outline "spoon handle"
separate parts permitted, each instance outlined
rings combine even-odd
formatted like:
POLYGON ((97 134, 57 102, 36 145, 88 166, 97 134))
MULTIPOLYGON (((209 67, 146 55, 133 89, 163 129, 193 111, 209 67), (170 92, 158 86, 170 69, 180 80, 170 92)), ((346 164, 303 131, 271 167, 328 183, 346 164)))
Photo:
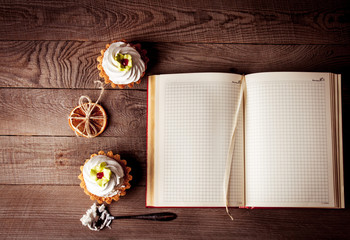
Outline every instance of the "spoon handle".
POLYGON ((155 213, 142 215, 124 216, 113 216, 113 219, 140 219, 145 220, 162 221, 170 221, 176 218, 177 216, 176 214, 168 212, 165 212, 161 213, 155 213))

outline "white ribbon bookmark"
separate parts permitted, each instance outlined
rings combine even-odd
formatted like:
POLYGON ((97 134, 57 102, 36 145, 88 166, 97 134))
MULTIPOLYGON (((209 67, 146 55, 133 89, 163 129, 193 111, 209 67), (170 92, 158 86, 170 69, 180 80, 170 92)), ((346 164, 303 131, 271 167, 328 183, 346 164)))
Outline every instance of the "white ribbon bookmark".
POLYGON ((233 157, 233 153, 235 144, 235 140, 237 125, 239 113, 242 106, 243 99, 245 86, 245 77, 243 74, 241 81, 240 80, 241 85, 238 103, 238 106, 234 116, 233 127, 233 129, 229 145, 228 153, 227 155, 225 172, 224 179, 224 196, 225 202, 226 212, 231 219, 231 220, 235 220, 234 219, 229 210, 228 205, 228 193, 229 183, 231 172, 232 163, 233 157))

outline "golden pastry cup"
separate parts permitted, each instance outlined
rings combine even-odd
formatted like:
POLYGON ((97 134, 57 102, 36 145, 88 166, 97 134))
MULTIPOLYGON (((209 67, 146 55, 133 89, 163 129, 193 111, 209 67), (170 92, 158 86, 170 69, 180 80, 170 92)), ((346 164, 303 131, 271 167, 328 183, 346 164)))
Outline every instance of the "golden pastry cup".
MULTIPOLYGON (((112 87, 115 88, 118 86, 121 90, 122 89, 126 87, 132 88, 133 87, 135 83, 140 85, 141 79, 145 74, 145 72, 144 72, 142 73, 140 78, 138 81, 127 84, 116 84, 112 82, 109 78, 109 77, 104 70, 102 66, 102 62, 104 55, 105 51, 109 48, 110 44, 107 44, 105 48, 106 49, 101 50, 101 57, 100 55, 97 59, 98 63, 97 68, 100 72, 99 75, 102 79, 103 77, 106 84, 111 84, 112 87)), ((140 44, 135 44, 129 43, 130 45, 131 46, 137 50, 141 56, 141 57, 145 64, 145 70, 146 72, 147 66, 147 64, 149 60, 150 59, 146 56, 147 52, 146 50, 142 49, 140 44)), ((124 40, 116 40, 118 41, 114 41, 111 43, 118 42, 123 42, 128 43, 124 40)))
POLYGON ((131 168, 127 167, 127 163, 126 160, 121 160, 120 156, 121 155, 117 154, 114 155, 112 151, 107 152, 107 154, 103 151, 99 151, 98 154, 92 154, 89 159, 86 160, 84 164, 88 162, 89 160, 95 156, 100 155, 104 155, 109 157, 113 159, 119 163, 122 167, 124 171, 124 181, 123 185, 125 186, 118 189, 119 191, 120 192, 115 195, 110 197, 103 197, 97 196, 93 194, 88 191, 83 177, 83 166, 80 167, 81 173, 78 177, 81 180, 80 187, 84 189, 85 194, 89 195, 91 200, 96 200, 100 205, 104 202, 108 204, 110 204, 114 199, 114 201, 118 201, 120 197, 121 196, 125 196, 126 194, 126 189, 129 189, 131 186, 129 182, 132 180, 132 176, 130 174, 131 168))

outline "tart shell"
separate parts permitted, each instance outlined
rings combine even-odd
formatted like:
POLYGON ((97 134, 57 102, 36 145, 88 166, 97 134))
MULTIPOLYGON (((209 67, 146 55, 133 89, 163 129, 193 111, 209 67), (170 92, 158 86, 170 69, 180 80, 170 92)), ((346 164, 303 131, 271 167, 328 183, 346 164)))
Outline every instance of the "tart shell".
POLYGON ((114 199, 114 201, 118 201, 120 197, 126 195, 126 189, 129 189, 131 186, 129 182, 132 180, 132 176, 130 174, 131 168, 127 167, 127 163, 126 160, 121 159, 119 154, 114 155, 112 151, 110 151, 106 153, 103 151, 99 151, 98 154, 92 154, 90 158, 86 160, 84 164, 88 162, 92 157, 99 155, 104 155, 109 157, 113 159, 119 163, 122 167, 124 171, 124 182, 123 185, 126 186, 118 189, 119 191, 116 195, 109 197, 103 197, 97 196, 93 194, 88 191, 83 177, 83 166, 80 167, 81 173, 78 177, 81 181, 80 186, 84 190, 85 194, 89 195, 91 200, 96 200, 100 205, 104 202, 108 204, 110 204, 114 199))
MULTIPOLYGON (((144 72, 142 73, 140 78, 138 81, 127 84, 116 84, 112 82, 109 78, 109 77, 104 70, 102 66, 102 62, 104 55, 105 51, 109 48, 110 44, 107 44, 105 49, 101 50, 101 54, 97 59, 98 63, 97 67, 100 72, 99 75, 102 79, 103 77, 106 84, 112 84, 110 85, 114 88, 118 87, 121 89, 125 88, 126 87, 132 88, 133 87, 135 83, 140 85, 141 79, 145 74, 145 72, 144 72)), ((146 72, 147 66, 147 64, 149 60, 147 56, 146 57, 147 51, 143 49, 141 49, 141 44, 135 44, 129 43, 130 45, 131 46, 137 50, 141 56, 141 57, 145 64, 145 70, 146 72)), ((114 41, 111 43, 118 42, 123 42, 128 43, 124 40, 120 40, 118 41, 114 41)))

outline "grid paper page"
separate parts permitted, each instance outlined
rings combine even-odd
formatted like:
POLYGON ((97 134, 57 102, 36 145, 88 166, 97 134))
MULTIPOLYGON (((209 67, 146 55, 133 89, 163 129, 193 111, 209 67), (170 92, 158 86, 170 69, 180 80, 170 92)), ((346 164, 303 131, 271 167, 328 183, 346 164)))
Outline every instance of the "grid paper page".
MULTIPOLYGON (((228 81, 203 81, 203 77, 198 79, 195 75, 188 79, 182 79, 183 81, 166 82, 161 90, 164 94, 163 104, 158 111, 164 114, 160 118, 160 141, 163 145, 161 148, 156 173, 156 196, 159 196, 159 203, 168 206, 224 206, 223 183, 227 153, 232 129, 234 113, 238 102, 240 84, 232 84, 232 79, 228 81)), ((231 173, 229 197, 230 205, 240 206, 243 201, 244 186, 243 179, 243 111, 239 118, 231 173)))
POLYGON ((327 87, 328 81, 313 81, 309 79, 302 81, 292 81, 270 80, 247 81, 247 91, 248 99, 246 105, 246 177, 247 205, 258 206, 269 206, 276 207, 280 206, 291 207, 324 206, 333 205, 332 184, 331 168, 329 158, 330 154, 328 143, 330 137, 327 126, 327 87))

